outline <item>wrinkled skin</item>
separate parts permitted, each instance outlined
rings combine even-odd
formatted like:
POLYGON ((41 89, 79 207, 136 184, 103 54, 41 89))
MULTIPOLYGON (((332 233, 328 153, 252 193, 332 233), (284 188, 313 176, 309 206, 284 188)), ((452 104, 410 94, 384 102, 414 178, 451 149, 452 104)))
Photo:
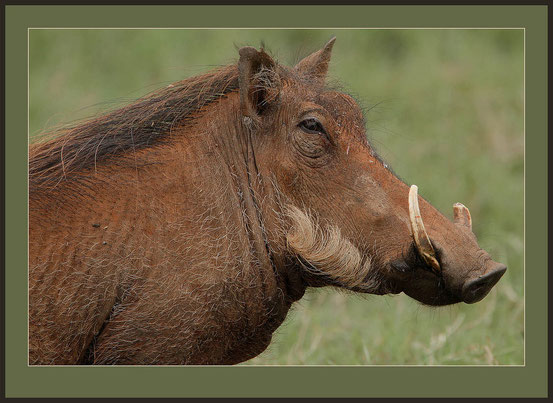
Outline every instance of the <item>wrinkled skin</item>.
MULTIPOLYGON (((284 81, 280 86, 278 106, 267 107, 262 111, 260 133, 268 132, 275 127, 281 129, 256 138, 256 155, 262 176, 273 174, 281 190, 298 205, 306 206, 328 222, 337 224, 345 237, 352 241, 363 254, 373 258, 373 268, 391 283, 386 291, 396 293, 403 292, 427 305, 442 305, 460 302, 475 302, 485 296, 505 270, 504 266, 493 261, 489 255, 478 246, 475 235, 466 226, 453 223, 426 201, 419 197, 420 208, 427 232, 437 252, 441 269, 440 274, 433 271, 423 262, 414 246, 409 219, 407 196, 410 188, 396 177, 379 158, 366 140, 365 126, 361 110, 352 98, 342 93, 325 89, 322 83, 327 66, 321 66, 319 77, 310 76, 305 84, 284 81), (492 272, 490 280, 481 285, 478 296, 463 294, 464 285, 492 272), (310 131, 302 128, 306 121, 316 121, 320 131, 310 131)), ((304 61, 296 68, 300 75, 306 70, 308 75, 315 69, 304 61)), ((312 63, 326 63, 321 55, 318 59, 312 56, 312 63)))
MULTIPOLYGON (((439 262, 439 271, 428 267, 414 243, 408 205, 409 188, 385 166, 367 141, 361 109, 350 96, 324 87, 333 40, 290 70, 277 64, 263 51, 242 47, 238 65, 227 70, 232 91, 216 97, 189 117, 161 146, 131 148, 111 158, 96 161, 96 150, 106 134, 101 130, 89 139, 94 166, 70 170, 71 158, 55 162, 35 175, 51 175, 48 187, 30 187, 29 262, 29 363, 34 364, 236 364, 260 354, 270 343, 273 331, 282 323, 293 302, 301 298, 306 288, 331 285, 371 294, 405 293, 428 306, 477 301, 484 297, 507 269, 481 250, 467 222, 449 220, 419 196, 420 212, 439 262), (328 234, 307 243, 310 232, 328 234)), ((30 161, 51 157, 37 148, 30 149, 30 161)), ((77 141, 66 137, 42 149, 60 151, 56 144, 77 141)), ((216 86, 210 76, 199 84, 216 86)), ((148 130, 162 122, 146 122, 148 130)), ((123 127, 111 124, 110 130, 116 131, 123 127)), ((163 108, 164 99, 153 106, 163 108)))

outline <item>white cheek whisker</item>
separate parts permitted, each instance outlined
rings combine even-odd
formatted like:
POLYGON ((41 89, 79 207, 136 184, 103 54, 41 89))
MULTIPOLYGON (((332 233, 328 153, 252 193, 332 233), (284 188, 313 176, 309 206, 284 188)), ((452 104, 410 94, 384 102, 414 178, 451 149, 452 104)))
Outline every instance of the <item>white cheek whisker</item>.
POLYGON ((318 270, 312 273, 328 276, 346 287, 366 287, 367 280, 371 271, 371 259, 363 255, 357 247, 342 235, 340 229, 333 224, 325 228, 320 226, 314 217, 292 205, 287 205, 285 214, 291 219, 291 227, 286 236, 288 248, 295 254, 318 270))

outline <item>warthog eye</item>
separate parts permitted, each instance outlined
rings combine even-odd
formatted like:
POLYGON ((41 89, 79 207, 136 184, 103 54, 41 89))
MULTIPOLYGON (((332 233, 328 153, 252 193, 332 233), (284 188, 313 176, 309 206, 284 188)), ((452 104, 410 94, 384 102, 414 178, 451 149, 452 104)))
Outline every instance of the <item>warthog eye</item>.
POLYGON ((300 122, 299 126, 304 132, 312 134, 322 134, 326 136, 327 134, 323 126, 320 121, 315 118, 309 118, 300 122))

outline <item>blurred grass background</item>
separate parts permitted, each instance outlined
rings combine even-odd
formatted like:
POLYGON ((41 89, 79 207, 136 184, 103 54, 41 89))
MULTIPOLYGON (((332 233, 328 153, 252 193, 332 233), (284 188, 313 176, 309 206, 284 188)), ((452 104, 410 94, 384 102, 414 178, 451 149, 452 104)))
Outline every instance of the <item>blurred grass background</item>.
POLYGON ((275 333, 272 344, 264 353, 244 364, 348 364, 442 364, 469 365, 524 364, 523 182, 524 168, 523 101, 523 30, 517 30, 89 30, 33 30, 29 33, 29 124, 31 141, 44 130, 106 111, 170 83, 237 60, 237 48, 244 45, 260 46, 262 42, 281 63, 290 65, 323 46, 331 36, 337 35, 329 76, 355 97, 366 110, 368 135, 379 153, 407 184, 417 183, 421 194, 450 218, 452 203, 460 201, 470 208, 475 232, 481 247, 489 252, 495 260, 507 264, 509 271, 481 303, 437 308, 424 307, 405 295, 379 297, 357 295, 333 289, 309 290, 304 298, 295 304, 286 321, 275 333))

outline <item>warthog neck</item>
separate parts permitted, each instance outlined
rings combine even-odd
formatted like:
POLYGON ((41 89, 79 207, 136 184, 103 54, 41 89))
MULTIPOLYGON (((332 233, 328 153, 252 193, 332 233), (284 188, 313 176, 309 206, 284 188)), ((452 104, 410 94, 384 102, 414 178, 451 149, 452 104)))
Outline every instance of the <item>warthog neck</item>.
POLYGON ((67 364, 78 363, 111 364, 224 364, 241 362, 258 354, 266 348, 273 332, 283 321, 292 302, 299 295, 290 295, 287 278, 280 275, 281 256, 273 251, 263 211, 269 207, 264 200, 265 184, 255 171, 255 162, 239 136, 229 140, 229 133, 203 133, 185 127, 170 146, 141 150, 136 153, 137 161, 149 161, 149 165, 131 164, 124 168, 105 162, 87 171, 79 172, 82 180, 62 182, 48 197, 34 192, 30 200, 30 363, 35 364, 67 364), (226 153, 227 146, 242 146, 246 153, 226 153))

